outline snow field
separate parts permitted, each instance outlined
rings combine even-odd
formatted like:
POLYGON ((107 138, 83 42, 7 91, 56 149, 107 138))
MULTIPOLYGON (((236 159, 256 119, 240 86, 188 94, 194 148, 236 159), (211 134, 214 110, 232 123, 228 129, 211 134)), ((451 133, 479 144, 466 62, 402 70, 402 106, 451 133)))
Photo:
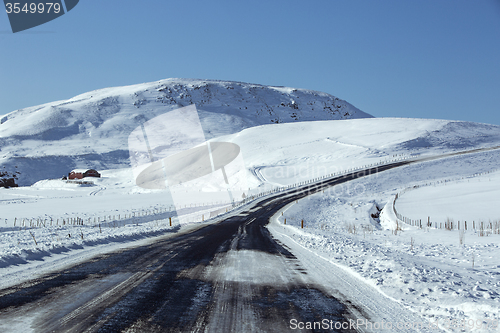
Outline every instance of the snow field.
MULTIPOLYGON (((29 187, 23 187, 7 189, 0 188, 0 205, 1 209, 0 214, 0 230, 13 230, 13 228, 63 225, 63 219, 65 224, 73 224, 75 220, 82 221, 84 225, 93 225, 99 223, 114 223, 120 225, 133 223, 137 224, 137 218, 150 216, 139 223, 154 219, 166 218, 177 215, 169 191, 153 190, 144 190, 134 185, 131 169, 117 169, 102 171, 102 178, 91 179, 93 186, 87 186, 65 182, 61 180, 42 180, 29 187)), ((200 211, 214 210, 228 204, 223 193, 211 192, 190 192, 177 194, 190 198, 190 204, 178 208, 178 215, 185 215, 200 211)))
POLYGON ((468 220, 468 229, 480 230, 482 224, 485 232, 500 234, 500 211, 497 206, 500 195, 500 172, 497 171, 456 180, 445 181, 438 184, 434 183, 414 189, 410 188, 403 194, 398 196, 396 205, 398 213, 416 220, 427 221, 429 216, 432 224, 444 228, 446 224, 450 228, 457 229, 460 223, 463 230, 468 220))
MULTIPOLYGON (((460 244, 460 231, 413 227, 400 222, 401 230, 396 231, 396 221, 392 207, 392 201, 396 193, 409 186, 448 179, 466 177, 478 171, 474 165, 480 165, 481 173, 496 170, 500 158, 497 151, 466 156, 459 156, 440 161, 427 162, 387 171, 352 182, 351 186, 312 195, 286 207, 282 216, 278 214, 272 231, 288 236, 305 248, 315 252, 352 272, 353 278, 360 277, 367 283, 374 286, 386 296, 400 301, 405 307, 414 311, 430 322, 438 321, 440 328, 453 332, 461 330, 452 326, 458 323, 468 332, 480 328, 481 332, 497 332, 500 318, 498 310, 500 306, 500 266, 497 259, 500 255, 500 235, 494 234, 487 237, 479 237, 478 233, 470 230, 465 232, 464 242, 460 244), (370 216, 381 209, 379 222, 370 216), (470 167, 450 168, 457 163, 470 167), (299 226, 304 219, 304 230, 299 226)), ((489 179, 496 179, 497 173, 492 173, 481 177, 473 178, 476 182, 471 189, 468 182, 462 181, 455 184, 463 194, 468 190, 481 193, 481 184, 490 187, 489 179)), ((428 186, 404 194, 401 198, 419 190, 428 191, 417 198, 436 195, 432 190, 440 187, 428 186)), ((453 206, 452 194, 446 204, 453 206)))

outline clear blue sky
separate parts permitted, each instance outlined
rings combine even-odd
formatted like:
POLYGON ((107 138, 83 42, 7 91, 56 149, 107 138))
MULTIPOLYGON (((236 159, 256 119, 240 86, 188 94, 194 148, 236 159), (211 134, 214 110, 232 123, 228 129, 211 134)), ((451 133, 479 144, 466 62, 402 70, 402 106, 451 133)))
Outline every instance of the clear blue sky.
POLYGON ((165 0, 82 0, 71 12, 51 22, 24 32, 12 34, 6 12, 0 13, 0 115, 20 108, 68 98, 94 89, 147 82, 172 77, 231 80, 320 90, 334 95, 377 117, 409 117, 466 120, 500 125, 500 0, 411 0, 407 1, 303 0, 242 1, 228 0, 173 1, 165 0))

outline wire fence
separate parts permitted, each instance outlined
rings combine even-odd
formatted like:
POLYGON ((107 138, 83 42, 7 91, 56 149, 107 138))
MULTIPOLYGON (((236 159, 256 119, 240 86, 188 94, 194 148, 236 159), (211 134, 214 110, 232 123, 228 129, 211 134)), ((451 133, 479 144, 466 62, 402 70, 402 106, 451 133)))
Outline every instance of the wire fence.
MULTIPOLYGON (((224 202, 186 205, 182 207, 167 206, 151 208, 140 209, 136 211, 118 214, 113 213, 99 214, 94 214, 91 216, 67 216, 17 217, 13 219, 13 225, 9 225, 8 219, 0 219, 0 225, 3 220, 5 225, 0 226, 0 232, 9 231, 21 230, 54 226, 88 226, 111 227, 115 228, 132 224, 137 224, 154 221, 165 220, 169 223, 183 223, 202 222, 233 210, 252 201, 262 197, 282 192, 331 178, 349 175, 369 169, 413 159, 420 156, 420 154, 395 154, 373 163, 346 169, 341 171, 330 173, 317 177, 284 186, 267 188, 259 188, 258 192, 248 196, 240 201, 232 202, 224 202)), ((395 202, 393 206, 399 219, 407 221, 413 225, 418 222, 409 219, 396 212, 395 202)), ((89 183, 84 185, 93 185, 89 183)), ((421 220, 417 223, 421 224, 421 220)))
POLYGON ((402 214, 397 210, 396 205, 397 200, 404 194, 423 187, 443 185, 450 183, 457 183, 499 171, 500 169, 498 169, 480 173, 476 173, 467 177, 459 177, 427 183, 420 185, 416 185, 404 189, 400 192, 396 194, 392 204, 392 208, 397 220, 411 226, 422 228, 429 228, 451 230, 472 230, 479 233, 480 237, 491 233, 500 234, 500 220, 492 221, 477 221, 455 220, 451 218, 439 221, 432 220, 430 216, 423 220, 411 218, 402 214))

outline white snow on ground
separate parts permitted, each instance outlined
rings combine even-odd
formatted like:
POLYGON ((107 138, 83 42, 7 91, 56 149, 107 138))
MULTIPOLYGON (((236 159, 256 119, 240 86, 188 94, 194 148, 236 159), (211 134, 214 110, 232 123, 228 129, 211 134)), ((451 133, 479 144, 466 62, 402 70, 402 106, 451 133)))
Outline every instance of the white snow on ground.
POLYGON ((498 224, 500 220, 500 213, 498 206, 500 195, 500 172, 494 172, 494 173, 482 175, 477 177, 461 179, 456 181, 440 183, 430 183, 426 186, 409 191, 401 195, 397 201, 397 211, 401 214, 412 219, 421 219, 426 222, 429 216, 432 221, 444 223, 448 219, 453 220, 456 224, 460 221, 464 227, 464 222, 469 221, 469 227, 473 227, 473 222, 498 224))
MULTIPOLYGON (((321 176, 371 164, 394 160, 410 154, 432 154, 439 153, 444 149, 439 145, 416 150, 400 149, 401 144, 422 136, 431 131, 437 132, 454 122, 445 121, 410 119, 359 119, 357 120, 308 122, 259 126, 216 139, 220 141, 234 142, 240 146, 247 171, 247 183, 252 192, 263 191, 277 185, 281 186, 309 180, 321 176), (352 144, 359 148, 352 149, 352 144)), ((6 228, 34 223, 59 224, 64 220, 78 217, 88 223, 115 216, 115 218, 159 211, 165 212, 173 209, 173 204, 169 192, 142 189, 135 185, 132 172, 128 167, 124 169, 100 170, 103 178, 85 178, 94 183, 90 185, 67 183, 61 180, 42 180, 31 186, 7 189, 0 189, 0 228, 6 228)), ((191 200, 193 206, 213 206, 225 204, 224 193, 199 191, 204 186, 192 180, 192 191, 185 194, 191 200)), ((481 131, 492 137, 493 130, 482 126, 481 131)), ((475 148, 479 141, 469 145, 475 148)))
POLYGON ((308 180, 325 175, 381 162, 385 162, 404 157, 433 155, 474 148, 494 146, 500 144, 500 126, 440 120, 389 118, 373 118, 348 120, 307 122, 258 126, 235 134, 221 137, 216 140, 234 142, 241 147, 246 167, 252 172, 253 177, 249 177, 249 183, 256 185, 263 181, 267 184, 282 186, 308 180))
MULTIPOLYGON (((255 173, 258 178, 272 184, 279 186, 287 185, 325 175, 383 161, 394 159, 397 154, 409 155, 410 151, 406 150, 399 152, 397 145, 426 134, 427 132, 439 130, 450 122, 435 120, 407 119, 385 119, 376 118, 372 119, 364 119, 332 121, 305 122, 256 127, 248 130, 244 130, 237 134, 223 137, 219 139, 236 143, 241 146, 246 166, 255 173)), ((419 153, 431 154, 437 151, 437 147, 430 147, 419 153)))
MULTIPOLYGON (((283 233, 298 243, 346 269, 354 284, 361 279, 429 319, 473 319, 482 321, 498 319, 500 276, 500 266, 494 261, 499 254, 499 234, 480 237, 469 229, 465 234, 465 244, 459 245, 459 231, 423 229, 403 225, 403 231, 393 232, 396 224, 391 208, 393 197, 407 187, 422 185, 419 189, 402 194, 396 205, 400 213, 415 219, 432 215, 434 220, 441 217, 429 207, 411 210, 427 204, 422 200, 431 195, 444 198, 442 188, 456 185, 455 193, 482 192, 482 185, 494 188, 499 178, 496 173, 468 179, 461 178, 498 169, 500 153, 496 150, 411 165, 334 187, 328 193, 315 195, 291 206, 279 220, 287 218, 287 225, 273 231, 283 233), (379 224, 369 217, 378 210, 374 206, 385 207, 379 224), (442 185, 433 183, 442 180, 454 180, 442 185), (305 221, 305 229, 298 228, 301 218, 305 221), (478 186, 471 190, 463 187, 471 184, 478 186)), ((96 253, 104 252, 153 235, 177 232, 179 222, 174 219, 174 226, 170 228, 168 218, 174 216, 169 192, 140 189, 136 186, 130 169, 97 170, 104 176, 89 185, 67 183, 60 180, 43 180, 31 186, 7 189, 0 188, 0 273, 6 284, 32 277, 31 272, 46 272, 52 261, 62 265, 76 262, 96 253), (84 225, 72 225, 77 217, 84 225), (78 250, 88 254, 78 257, 78 250)), ((415 156, 429 156, 455 151, 500 145, 500 130, 498 126, 438 120, 387 118, 306 122, 258 126, 211 140, 237 143, 241 149, 247 172, 250 195, 279 186, 288 185, 352 169, 415 156)), ((194 203, 177 213, 185 216, 181 223, 206 221, 211 211, 227 204, 213 192, 193 191, 184 193, 194 203)), ((500 216, 492 207, 490 216, 473 213, 477 218, 497 220, 500 216)), ((462 214, 438 211, 446 218, 465 219, 462 214)), ((202 188, 195 180, 191 189, 202 188)), ((442 205, 453 203, 453 195, 442 205)))
MULTIPOLYGON (((476 200, 489 200, 489 195, 495 195, 496 203, 500 198, 497 191, 500 184, 500 172, 486 173, 499 168, 500 156, 498 151, 462 156, 403 167, 354 181, 350 184, 333 187, 328 191, 311 196, 287 207, 271 229, 276 236, 287 244, 285 235, 304 247, 313 251, 379 290, 387 296, 399 300, 406 307, 422 315, 430 323, 439 323, 439 327, 454 332, 462 331, 455 325, 463 326, 464 331, 498 331, 500 300, 500 266, 498 260, 500 253, 500 236, 497 232, 481 237, 479 230, 467 230, 460 244, 460 230, 451 230, 413 227, 399 222, 403 230, 395 232, 396 222, 392 206, 392 202, 396 193, 411 185, 421 185, 449 180, 445 183, 423 187, 403 194, 397 202, 398 211, 416 219, 421 214, 422 218, 432 213, 437 218, 449 216, 462 220, 461 209, 469 195, 476 200), (379 223, 369 216, 377 211, 376 206, 383 209, 379 223), (465 179, 478 172, 485 172, 482 176, 465 179), (432 206, 431 202, 439 202, 439 207, 432 206), (299 227, 303 219, 305 228, 299 227), (453 193, 458 194, 456 202, 453 193), (462 168, 454 168, 458 163, 462 168)), ((480 206, 469 205, 466 213, 487 220, 498 220, 500 213, 497 205, 489 206, 487 210, 480 206)))

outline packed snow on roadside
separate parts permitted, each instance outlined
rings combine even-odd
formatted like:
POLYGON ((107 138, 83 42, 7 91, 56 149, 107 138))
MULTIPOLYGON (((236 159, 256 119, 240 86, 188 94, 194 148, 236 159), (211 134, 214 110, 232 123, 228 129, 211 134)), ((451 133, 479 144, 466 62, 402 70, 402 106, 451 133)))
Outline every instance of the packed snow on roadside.
POLYGON ((465 331, 498 332, 500 300, 500 237, 498 227, 500 212, 498 208, 500 181, 500 155, 497 150, 411 165, 356 180, 347 184, 333 187, 323 193, 315 194, 290 205, 284 209, 283 215, 278 214, 270 228, 275 235, 287 235, 304 247, 321 255, 362 280, 378 289, 387 296, 399 300, 406 307, 420 314, 431 323, 439 322, 439 328, 454 332, 465 331), (396 202, 397 212, 412 219, 427 221, 427 216, 432 216, 431 221, 445 223, 447 219, 492 222, 493 230, 486 229, 482 236, 477 223, 476 230, 472 230, 472 223, 468 223, 468 230, 451 230, 414 226, 397 221, 392 205, 396 194, 416 185, 420 187, 402 194, 396 202))

